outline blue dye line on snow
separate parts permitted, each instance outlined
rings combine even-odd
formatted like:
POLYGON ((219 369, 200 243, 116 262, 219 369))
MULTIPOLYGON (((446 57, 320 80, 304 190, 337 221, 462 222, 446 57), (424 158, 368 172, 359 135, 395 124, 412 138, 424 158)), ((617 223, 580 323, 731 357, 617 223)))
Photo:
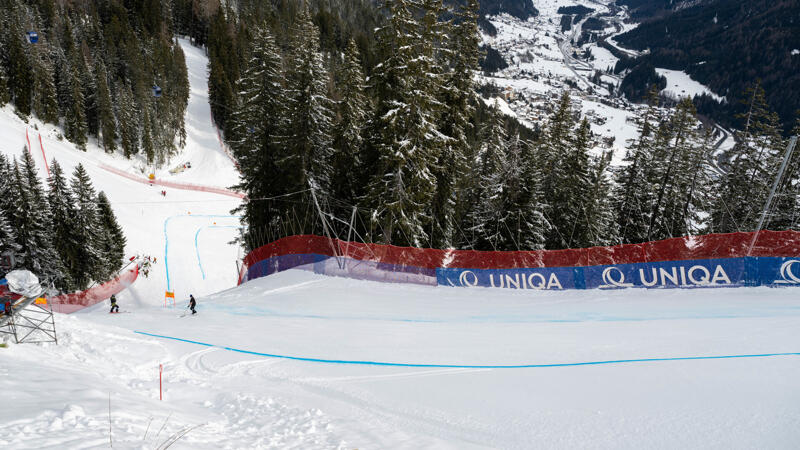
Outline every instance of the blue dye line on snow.
POLYGON ((240 216, 224 215, 205 215, 199 214, 197 215, 176 215, 168 217, 164 222, 164 234, 165 244, 164 259, 163 257, 166 274, 167 287, 167 291, 171 291, 171 284, 169 270, 169 265, 168 252, 169 242, 167 230, 168 224, 171 219, 178 217, 190 217, 213 218, 237 218, 240 216))
POLYGON ((238 229, 242 226, 223 226, 211 225, 209 226, 199 227, 195 235, 195 246, 198 264, 203 278, 205 281, 206 276, 203 268, 199 251, 198 242, 198 238, 201 231, 208 228, 231 228, 238 229))
POLYGON ((250 351, 169 336, 160 335, 139 331, 133 333, 159 338, 172 340, 221 349, 246 354, 299 361, 333 364, 403 367, 428 368, 454 368, 477 369, 507 369, 530 368, 565 367, 650 362, 725 359, 756 358, 783 356, 800 356, 800 352, 732 355, 649 358, 613 360, 565 363, 537 364, 505 365, 475 365, 403 363, 368 361, 348 360, 337 360, 291 356, 250 351))

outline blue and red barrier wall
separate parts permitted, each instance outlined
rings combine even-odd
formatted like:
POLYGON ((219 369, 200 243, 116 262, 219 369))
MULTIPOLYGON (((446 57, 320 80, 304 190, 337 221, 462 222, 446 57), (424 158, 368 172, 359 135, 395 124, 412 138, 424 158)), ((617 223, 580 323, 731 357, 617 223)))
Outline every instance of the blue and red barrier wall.
POLYGON ((749 251, 754 233, 714 234, 676 238, 645 243, 580 249, 500 252, 486 251, 428 249, 348 242, 312 235, 289 236, 255 249, 244 258, 239 283, 293 268, 308 270, 323 274, 378 281, 462 287, 478 287, 522 289, 582 289, 640 287, 647 288, 764 286, 800 286, 800 231, 761 231, 749 251))

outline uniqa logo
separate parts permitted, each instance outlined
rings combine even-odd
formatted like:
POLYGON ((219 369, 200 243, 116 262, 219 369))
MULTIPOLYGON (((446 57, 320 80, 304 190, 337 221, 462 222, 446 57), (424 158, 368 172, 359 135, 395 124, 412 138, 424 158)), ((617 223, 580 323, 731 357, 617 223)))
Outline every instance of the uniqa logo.
POLYGON ((793 274, 792 267, 795 263, 800 263, 800 260, 789 260, 784 262, 781 266, 780 271, 780 275, 782 279, 773 281, 778 284, 800 284, 800 278, 793 274))
POLYGON ((675 266, 667 268, 663 267, 651 267, 651 278, 649 281, 644 269, 639 269, 640 282, 644 287, 667 286, 671 284, 677 286, 692 286, 731 285, 731 280, 721 265, 718 264, 714 267, 713 272, 706 267, 701 265, 695 265, 688 268, 684 266, 675 266))
POLYGON ((604 284, 597 287, 601 288, 621 288, 632 287, 634 283, 626 283, 624 274, 619 268, 611 266, 613 267, 607 267, 602 273, 602 279, 604 284), (615 278, 614 273, 618 274, 618 277, 615 278))
POLYGON ((489 280, 491 288, 528 289, 540 290, 555 289, 563 289, 562 285, 555 273, 550 273, 548 277, 541 273, 533 272, 528 274, 524 273, 504 274, 498 274, 498 279, 496 284, 494 274, 489 274, 489 280))
POLYGON ((474 272, 470 271, 462 271, 459 277, 459 282, 462 287, 474 287, 478 285, 478 277, 474 272))

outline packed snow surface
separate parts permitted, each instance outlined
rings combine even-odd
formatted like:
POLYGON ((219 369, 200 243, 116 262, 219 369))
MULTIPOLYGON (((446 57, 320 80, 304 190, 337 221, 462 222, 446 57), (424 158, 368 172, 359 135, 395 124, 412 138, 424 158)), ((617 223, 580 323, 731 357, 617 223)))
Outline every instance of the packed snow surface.
POLYGON ((104 304, 70 316, 58 316, 60 345, 16 346, 2 350, 5 407, 0 412, 0 448, 68 448, 108 445, 108 398, 111 394, 111 432, 116 446, 153 448, 171 434, 197 425, 172 448, 655 448, 698 447, 727 448, 794 448, 800 437, 800 390, 796 381, 800 373, 800 302, 794 289, 640 290, 541 292, 392 285, 330 277, 294 270, 245 283, 242 287, 199 298, 199 314, 183 316, 185 309, 133 304, 125 293, 120 300, 124 314, 109 315, 104 304), (511 369, 428 367, 424 365, 476 366, 487 365, 564 364, 642 359, 774 354, 796 353, 792 355, 743 358, 654 361, 511 369), (163 364, 164 401, 158 401, 158 364, 163 364), (263 356, 259 354, 339 361, 327 363, 263 356), (388 366, 347 362, 416 364, 422 367, 388 366), (150 337, 134 331, 197 342, 150 337))

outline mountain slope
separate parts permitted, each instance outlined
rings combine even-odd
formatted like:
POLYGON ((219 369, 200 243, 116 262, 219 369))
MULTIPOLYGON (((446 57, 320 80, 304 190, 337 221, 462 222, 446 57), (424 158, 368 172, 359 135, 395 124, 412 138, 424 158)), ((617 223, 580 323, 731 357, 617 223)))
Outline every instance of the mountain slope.
POLYGON ((84 152, 64 139, 60 128, 32 119, 27 123, 17 116, 10 105, 0 108, 0 149, 6 156, 19 158, 26 143, 27 130, 40 179, 46 180, 45 158, 49 164, 56 160, 69 175, 79 163, 88 171, 96 191, 105 191, 127 238, 126 255, 150 255, 158 260, 147 278, 141 277, 128 292, 120 296, 122 306, 127 302, 154 305, 163 304, 164 290, 175 290, 179 300, 191 293, 201 295, 234 286, 237 280, 236 259, 239 247, 227 244, 236 236, 239 220, 229 214, 241 201, 229 196, 199 191, 147 185, 147 176, 152 172, 157 180, 219 188, 227 188, 239 181, 236 168, 221 148, 210 116, 207 82, 207 60, 202 50, 180 40, 189 71, 191 91, 186 117, 187 147, 171 163, 157 170, 148 165, 142 153, 126 160, 120 153, 108 154, 94 140, 90 140, 84 152), (169 169, 191 163, 191 168, 174 175, 169 169))
POLYGON ((715 0, 680 9, 663 17, 649 20, 630 31, 617 37, 618 42, 630 48, 641 50, 650 49, 650 54, 641 58, 654 66, 684 71, 719 95, 727 97, 731 106, 725 115, 729 124, 734 114, 743 110, 745 106, 739 104, 747 87, 752 85, 756 79, 761 79, 769 104, 781 117, 787 131, 793 126, 800 102, 800 6, 796 1, 744 0, 715 0))

